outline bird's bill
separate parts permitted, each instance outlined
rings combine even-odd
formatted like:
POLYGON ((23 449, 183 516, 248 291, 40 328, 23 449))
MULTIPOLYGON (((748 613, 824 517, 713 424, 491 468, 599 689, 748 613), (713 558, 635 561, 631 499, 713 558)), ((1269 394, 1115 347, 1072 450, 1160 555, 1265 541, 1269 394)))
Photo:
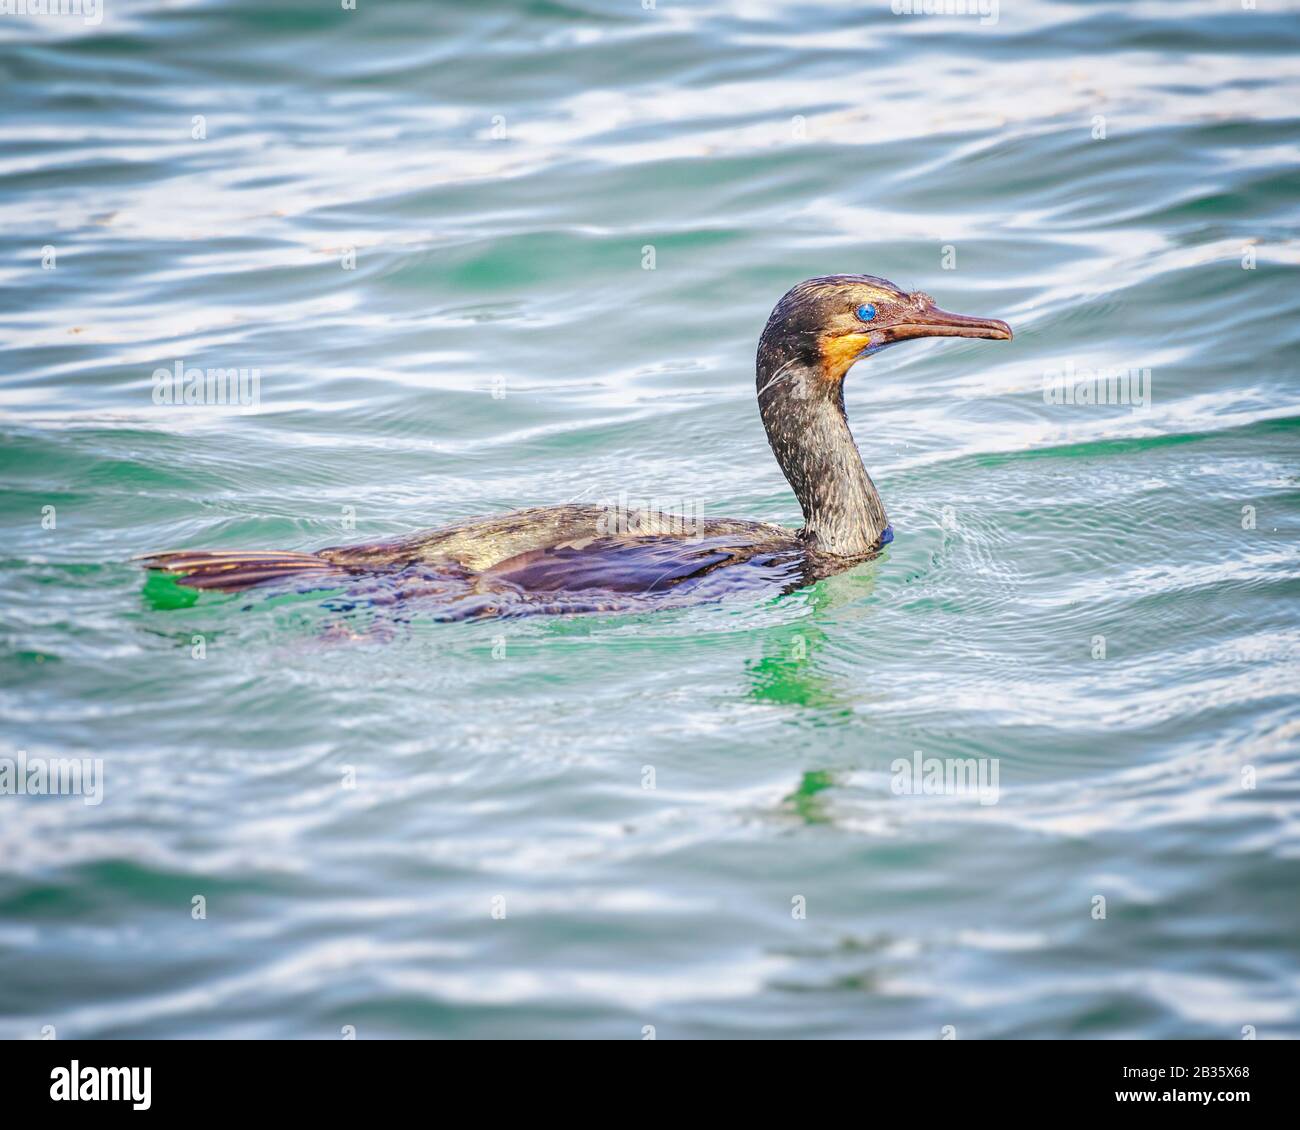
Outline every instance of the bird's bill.
POLYGON ((896 323, 885 330, 887 338, 890 342, 926 337, 956 337, 1001 340, 1011 340, 1013 336, 1010 326, 1003 320, 958 314, 932 307, 927 310, 911 315, 906 322, 896 323))

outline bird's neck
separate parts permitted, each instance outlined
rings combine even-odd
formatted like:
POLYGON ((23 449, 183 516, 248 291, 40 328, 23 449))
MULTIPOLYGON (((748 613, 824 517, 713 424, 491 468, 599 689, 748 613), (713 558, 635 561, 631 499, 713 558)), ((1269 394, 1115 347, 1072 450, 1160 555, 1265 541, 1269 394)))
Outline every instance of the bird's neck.
POLYGON ((765 364, 765 356, 760 352, 757 380, 760 410, 771 447, 801 506, 805 518, 804 537, 820 551, 844 557, 862 556, 876 548, 888 523, 880 496, 866 471, 851 432, 844 407, 841 381, 829 382, 815 366, 796 360, 765 364))

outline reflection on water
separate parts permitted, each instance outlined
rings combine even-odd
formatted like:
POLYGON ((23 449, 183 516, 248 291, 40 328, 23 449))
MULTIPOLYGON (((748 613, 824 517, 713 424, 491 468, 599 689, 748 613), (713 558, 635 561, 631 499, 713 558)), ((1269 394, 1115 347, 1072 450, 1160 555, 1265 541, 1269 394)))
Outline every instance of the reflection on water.
POLYGON ((818 664, 817 653, 830 639, 824 625, 838 631, 842 625, 857 623, 866 627, 872 617, 870 598, 876 571, 885 566, 877 559, 830 578, 801 594, 803 613, 796 622, 777 626, 763 633, 763 657, 748 664, 751 675, 751 695, 756 701, 780 705, 819 707, 829 717, 851 711, 860 694, 859 688, 849 688, 847 693, 839 694, 833 681, 818 664))
POLYGON ((785 804, 803 821, 808 824, 817 824, 829 822, 830 814, 819 794, 833 787, 837 783, 834 777, 829 771, 812 771, 801 774, 797 788, 785 799, 785 804))

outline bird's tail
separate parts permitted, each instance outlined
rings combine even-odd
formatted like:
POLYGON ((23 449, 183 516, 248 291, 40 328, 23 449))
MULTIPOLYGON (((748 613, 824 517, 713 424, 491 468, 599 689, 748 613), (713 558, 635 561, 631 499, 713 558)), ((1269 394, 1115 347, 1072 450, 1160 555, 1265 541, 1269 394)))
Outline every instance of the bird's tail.
POLYGON ((323 580, 328 573, 342 578, 348 571, 317 555, 291 552, 223 551, 179 551, 147 555, 140 558, 145 568, 176 575, 178 583, 198 589, 224 591, 238 591, 285 578, 323 580))

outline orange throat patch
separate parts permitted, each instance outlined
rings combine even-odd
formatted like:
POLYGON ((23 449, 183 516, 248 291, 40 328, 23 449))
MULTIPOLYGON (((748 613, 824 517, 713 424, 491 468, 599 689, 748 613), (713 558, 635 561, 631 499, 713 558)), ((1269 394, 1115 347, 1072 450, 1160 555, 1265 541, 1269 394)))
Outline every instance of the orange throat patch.
POLYGON ((842 381, 847 372, 865 349, 871 345, 871 332, 864 332, 822 337, 819 342, 822 376, 829 382, 842 381))

